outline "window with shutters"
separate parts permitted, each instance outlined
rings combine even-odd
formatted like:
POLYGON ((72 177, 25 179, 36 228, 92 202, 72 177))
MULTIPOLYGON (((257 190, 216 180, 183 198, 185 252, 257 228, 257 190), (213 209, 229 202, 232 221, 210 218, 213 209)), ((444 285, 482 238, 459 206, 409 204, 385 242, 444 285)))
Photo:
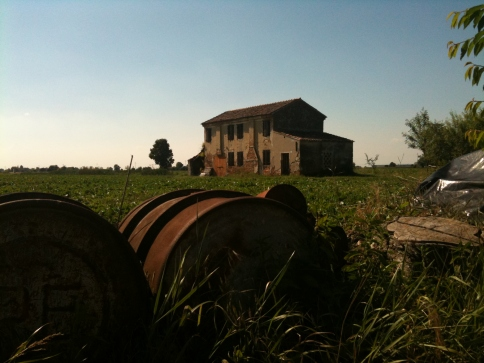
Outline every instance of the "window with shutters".
POLYGON ((263 123, 263 136, 265 137, 269 137, 270 135, 271 121, 269 120, 264 120, 263 123))
POLYGON ((242 139, 243 137, 243 124, 237 124, 237 139, 242 139))
POLYGON ((236 165, 234 163, 234 152, 228 152, 228 166, 232 166, 236 165))
POLYGON ((234 125, 228 125, 228 140, 234 140, 234 125))
POLYGON ((243 152, 237 152, 237 166, 243 166, 243 152))
POLYGON ((270 150, 263 150, 263 165, 266 166, 271 164, 270 161, 270 150))
POLYGON ((212 138, 212 129, 210 128, 206 128, 205 131, 205 141, 209 143, 211 142, 212 138))

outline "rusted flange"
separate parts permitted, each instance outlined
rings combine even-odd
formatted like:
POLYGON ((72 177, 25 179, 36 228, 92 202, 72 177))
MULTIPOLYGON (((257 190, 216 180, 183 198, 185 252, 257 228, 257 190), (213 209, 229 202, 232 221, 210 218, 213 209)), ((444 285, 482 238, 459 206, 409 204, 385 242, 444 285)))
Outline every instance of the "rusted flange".
POLYGON ((142 263, 144 262, 154 240, 159 233, 169 221, 176 217, 176 215, 186 208, 191 206, 201 201, 214 198, 231 198, 243 196, 247 196, 247 194, 239 192, 227 190, 212 190, 210 191, 200 191, 176 198, 171 198, 154 208, 142 218, 136 227, 127 238, 142 263))
POLYGON ((287 184, 279 184, 257 195, 259 197, 273 199, 285 204, 294 209, 304 216, 306 216, 307 212, 307 203, 305 198, 301 191, 295 187, 291 185, 287 184))
MULTIPOLYGON (((25 341, 31 333, 44 324, 49 323, 43 330, 48 334, 60 332, 64 335, 58 347, 62 353, 58 361, 74 361, 74 355, 84 351, 94 361, 105 354, 112 354, 112 347, 126 347, 135 341, 140 329, 149 318, 149 290, 140 265, 128 243, 112 225, 89 209, 71 203, 42 199, 32 200, 21 200, 0 204, 0 336, 8 335, 19 339, 9 341, 15 344, 25 341)), ((6 347, 2 340, 2 354, 10 354, 6 350, 18 346, 6 347)))
POLYGON ((119 230, 125 237, 129 239, 129 237, 140 221, 150 212, 155 208, 160 205, 170 200, 184 196, 186 196, 192 193, 201 191, 201 189, 184 189, 166 193, 162 195, 156 196, 146 200, 136 207, 129 212, 119 224, 119 230))
POLYGON ((180 210, 169 219, 153 240, 144 264, 144 270, 153 293, 157 292, 164 273, 164 287, 173 282, 183 255, 184 257, 184 270, 191 269, 192 276, 197 273, 196 268, 208 256, 218 255, 222 251, 231 251, 238 258, 231 262, 232 266, 225 274, 231 288, 239 290, 254 287, 254 280, 259 278, 267 282, 267 278, 272 278, 271 273, 277 273, 287 261, 292 253, 297 250, 310 238, 312 230, 305 217, 287 205, 271 199, 246 196, 234 198, 212 198, 200 201, 180 210))
POLYGON ((14 193, 9 193, 0 195, 0 204, 17 201, 23 200, 34 199, 45 199, 50 200, 61 201, 72 204, 89 209, 91 209, 80 202, 79 202, 70 198, 49 193, 37 192, 18 192, 14 193))

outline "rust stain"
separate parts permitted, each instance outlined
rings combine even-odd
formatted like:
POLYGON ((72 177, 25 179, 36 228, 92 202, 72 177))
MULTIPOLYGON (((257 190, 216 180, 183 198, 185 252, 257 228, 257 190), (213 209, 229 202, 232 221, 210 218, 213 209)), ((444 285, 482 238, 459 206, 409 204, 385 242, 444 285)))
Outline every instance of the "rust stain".
POLYGON ((47 334, 62 333, 73 349, 80 349, 94 337, 111 341, 123 338, 119 334, 127 333, 149 318, 149 290, 141 268, 132 250, 120 233, 110 224, 92 211, 75 203, 49 199, 23 199, 29 195, 0 204, 0 330, 10 331, 12 337, 19 337, 18 344, 28 338, 33 331, 48 323, 43 331, 47 334))
MULTIPOLYGON (((208 256, 219 254, 223 251, 233 251, 232 255, 236 256, 236 266, 255 263, 252 256, 265 244, 264 250, 270 251, 271 258, 282 266, 297 247, 310 237, 312 229, 306 218, 307 206, 304 196, 298 189, 290 185, 280 185, 262 193, 257 197, 232 191, 207 191, 192 193, 186 196, 169 200, 161 204, 144 216, 128 238, 130 243, 143 264, 143 268, 153 294, 157 293, 163 275, 166 282, 162 286, 169 286, 175 277, 175 273, 182 256, 185 256, 185 269, 189 269, 196 265, 200 258, 204 260, 208 256)), ((245 284, 236 275, 228 272, 226 278, 245 284)))

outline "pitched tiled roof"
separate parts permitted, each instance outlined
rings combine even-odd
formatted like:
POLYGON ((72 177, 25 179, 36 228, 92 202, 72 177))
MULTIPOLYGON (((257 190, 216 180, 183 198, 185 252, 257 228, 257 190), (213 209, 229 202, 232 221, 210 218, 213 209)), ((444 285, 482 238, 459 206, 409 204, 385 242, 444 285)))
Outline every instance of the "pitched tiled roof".
POLYGON ((294 99, 267 104, 245 108, 238 109, 225 112, 217 116, 202 123, 202 125, 210 123, 218 122, 223 121, 234 120, 248 117, 269 115, 283 107, 302 98, 298 98, 294 99))
POLYGON ((335 135, 327 133, 324 132, 321 138, 322 140, 333 141, 339 141, 354 142, 354 141, 347 138, 342 137, 335 135))
POLYGON ((323 132, 308 132, 296 131, 291 133, 287 133, 275 131, 274 132, 290 137, 295 138, 299 140, 312 141, 327 141, 350 142, 354 142, 354 141, 346 138, 331 134, 323 132))

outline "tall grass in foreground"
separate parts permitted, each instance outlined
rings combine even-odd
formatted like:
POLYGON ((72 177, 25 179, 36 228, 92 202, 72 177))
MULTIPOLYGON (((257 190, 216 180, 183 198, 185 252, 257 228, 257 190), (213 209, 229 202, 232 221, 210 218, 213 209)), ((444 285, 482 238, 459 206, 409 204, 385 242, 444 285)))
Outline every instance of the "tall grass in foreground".
MULTIPOLYGON (((339 285, 326 285, 330 290, 309 304, 286 294, 284 284, 291 279, 291 267, 297 262, 294 255, 281 270, 261 291, 220 291, 215 285, 218 270, 204 268, 210 265, 208 259, 201 262, 197 279, 187 285, 186 275, 193 267, 183 266, 183 260, 172 284, 162 289, 154 302, 153 321, 147 332, 147 346, 125 362, 374 362, 475 362, 484 361, 482 345, 484 330, 483 274, 484 252, 481 247, 460 246, 452 248, 422 247, 404 252, 403 262, 392 261, 385 249, 367 241, 360 242, 347 256, 347 264, 340 273, 334 271, 334 279, 339 285), (326 301, 339 293, 339 305, 326 301), (346 296, 340 290, 349 292, 346 296)), ((43 356, 56 355, 45 342, 43 356)), ((22 355, 11 358, 8 362, 23 362, 22 355)), ((23 347, 34 346, 30 340, 23 347)))
MULTIPOLYGON (((321 237, 311 240, 314 258, 310 264, 294 255, 281 270, 258 291, 228 291, 217 288, 220 278, 218 267, 205 258, 195 266, 184 266, 183 261, 172 284, 164 287, 154 302, 153 321, 147 332, 147 347, 136 355, 134 362, 356 362, 484 362, 484 301, 484 251, 482 247, 460 246, 444 248, 432 246, 392 250, 384 224, 401 215, 433 215, 462 218, 443 209, 416 205, 412 194, 424 175, 406 175, 402 169, 394 172, 378 170, 379 174, 355 177, 315 178, 278 178, 164 179, 134 179, 136 198, 146 199, 147 195, 142 183, 155 182, 160 194, 163 183, 186 187, 185 180, 204 188, 221 188, 247 191, 252 194, 279 182, 288 182, 303 191, 317 220, 315 234, 321 237), (338 239, 330 234, 333 225, 341 226, 351 239, 351 247, 341 267, 338 239), (197 279, 189 283, 185 276, 192 269, 196 269, 197 279), (394 253, 399 253, 402 258, 394 261, 394 253)), ((88 189, 94 196, 99 187, 88 189)), ((8 362, 22 362, 19 357, 8 362)), ((45 352, 48 357, 57 352, 45 352)))
MULTIPOLYGON (((332 361, 336 355, 336 340, 332 332, 324 332, 319 329, 312 316, 299 310, 296 302, 279 295, 278 290, 290 270, 292 257, 258 295, 254 290, 220 292, 220 285, 207 288, 211 279, 215 278, 217 270, 200 274, 197 281, 186 288, 183 258, 177 275, 165 294, 159 293, 156 299, 153 322, 151 326, 149 337, 150 352, 148 352, 149 362, 250 362, 311 361, 315 362, 332 361), (202 299, 208 295, 214 299, 202 299)), ((203 267, 197 272, 206 271, 203 267)))
POLYGON ((353 297, 353 305, 349 310, 353 314, 349 318, 352 326, 345 326, 352 331, 342 342, 340 361, 369 362, 473 362, 484 361, 484 352, 482 342, 484 329, 483 274, 484 250, 465 246, 450 248, 423 247, 407 255, 402 264, 389 260, 385 252, 365 245, 349 254, 348 260, 361 268, 357 274, 354 270, 358 284, 353 297), (411 267, 408 271, 403 264, 410 263, 411 267))
POLYGON ((51 360, 57 356, 57 354, 52 354, 51 351, 52 350, 51 345, 53 341, 62 336, 62 334, 53 334, 42 338, 38 336, 44 325, 32 333, 30 337, 26 341, 22 342, 12 354, 9 359, 6 360, 5 363, 31 363, 51 360))
POLYGON ((198 282, 185 291, 181 287, 184 279, 179 275, 156 312, 150 338, 150 347, 157 352, 147 351, 150 362, 426 362, 473 362, 484 361, 482 342, 484 325, 483 280, 484 250, 463 245, 453 248, 421 247, 412 251, 406 251, 403 262, 392 261, 384 248, 363 242, 348 254, 344 273, 334 277, 341 285, 328 292, 336 294, 342 290, 350 291, 345 299, 337 299, 342 305, 329 304, 331 309, 324 309, 325 301, 312 301, 314 307, 283 294, 285 280, 291 279, 291 264, 295 264, 294 255, 277 275, 257 294, 252 291, 231 291, 211 296, 208 286, 216 271, 201 274, 198 282))

